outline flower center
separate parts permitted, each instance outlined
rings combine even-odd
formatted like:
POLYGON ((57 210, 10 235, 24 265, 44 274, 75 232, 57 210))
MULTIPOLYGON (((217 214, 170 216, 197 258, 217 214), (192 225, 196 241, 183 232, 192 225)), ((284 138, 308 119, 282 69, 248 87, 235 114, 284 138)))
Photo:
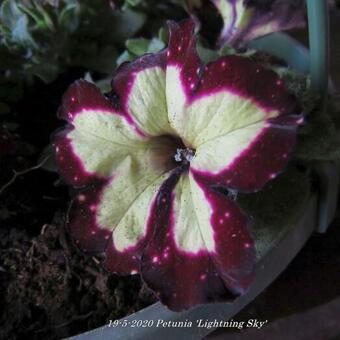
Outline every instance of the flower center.
POLYGON ((177 163, 181 163, 186 164, 190 163, 194 156, 195 152, 194 150, 187 148, 181 149, 183 148, 177 148, 176 155, 175 153, 174 158, 177 163))

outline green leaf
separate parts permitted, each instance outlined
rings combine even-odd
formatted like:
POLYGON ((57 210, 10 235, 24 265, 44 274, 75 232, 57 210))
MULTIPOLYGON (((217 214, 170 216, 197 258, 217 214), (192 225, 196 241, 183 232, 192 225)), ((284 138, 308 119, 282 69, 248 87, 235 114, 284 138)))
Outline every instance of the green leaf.
POLYGON ((84 80, 85 80, 94 84, 100 89, 102 93, 107 93, 111 91, 112 89, 111 83, 112 81, 112 77, 110 76, 106 78, 98 80, 94 80, 92 76, 88 71, 84 76, 84 80))
POLYGON ((77 63, 93 71, 107 74, 111 74, 114 72, 116 65, 117 51, 114 46, 105 46, 98 51, 95 56, 91 55, 87 58, 81 58, 77 63))
POLYGON ((126 6, 136 7, 142 3, 144 1, 142 0, 126 0, 125 2, 125 6, 128 5, 126 6))
POLYGON ((219 58, 220 56, 217 51, 204 47, 200 41, 199 41, 197 45, 197 50, 200 57, 204 63, 208 63, 213 61, 219 58))
POLYGON ((136 57, 136 55, 134 55, 128 51, 124 51, 117 59, 116 62, 117 66, 119 66, 125 62, 128 62, 134 60, 136 57))
POLYGON ((32 47, 37 48, 37 46, 29 31, 28 25, 29 23, 27 16, 21 11, 14 0, 5 0, 2 4, 0 10, 0 17, 1 27, 8 30, 6 31, 11 34, 10 38, 14 43, 32 47))
POLYGON ((80 9, 78 5, 74 4, 69 4, 62 10, 58 18, 59 25, 67 31, 67 32, 72 33, 76 31, 79 26, 79 15, 80 9))
POLYGON ((136 11, 130 9, 126 9, 128 10, 121 12, 123 13, 117 12, 113 13, 113 17, 115 21, 115 28, 116 28, 114 32, 112 32, 113 36, 116 41, 122 41, 126 40, 135 34, 139 30, 141 29, 144 24, 146 20, 146 16, 144 13, 136 11))
POLYGON ((159 40, 160 40, 166 45, 167 45, 169 37, 169 33, 168 28, 161 27, 159 30, 158 35, 159 40))
POLYGON ((126 46, 129 52, 137 56, 140 56, 146 53, 156 53, 162 50, 165 46, 165 45, 162 41, 157 38, 154 38, 150 40, 149 39, 141 38, 138 38, 134 39, 130 39, 126 41, 126 46))
POLYGON ((232 46, 228 44, 225 44, 220 48, 219 53, 221 56, 231 55, 235 55, 237 52, 232 46))
POLYGON ((149 53, 155 53, 159 52, 164 49, 166 45, 165 44, 164 42, 157 38, 153 38, 150 42, 147 51, 149 53))
POLYGON ((51 63, 46 62, 41 64, 33 65, 27 67, 27 72, 31 73, 31 74, 36 76, 43 80, 45 83, 49 83, 55 80, 57 77, 59 73, 59 68, 57 64, 51 63))
POLYGON ((331 99, 324 111, 320 106, 317 108, 306 117, 306 125, 300 129, 297 146, 295 154, 295 158, 299 160, 311 162, 318 161, 331 161, 340 159, 340 120, 339 122, 340 109, 336 103, 336 99, 331 99))
POLYGON ((247 214, 251 217, 252 225, 252 229, 258 254, 260 258, 279 242, 282 235, 294 226, 303 212, 310 197, 311 193, 311 181, 309 177, 292 166, 276 179, 268 183, 264 189, 258 193, 248 194, 239 194, 237 202, 247 214))
POLYGON ((11 0, 6 0, 1 4, 0 11, 0 16, 2 24, 7 27, 11 29, 15 27, 16 23, 20 18, 24 16, 24 15, 19 9, 15 1, 11 0))
POLYGON ((133 54, 137 55, 138 56, 143 54, 147 52, 150 42, 148 39, 141 38, 137 38, 135 39, 130 39, 126 41, 126 46, 129 51, 133 54))
POLYGON ((28 27, 28 20, 26 16, 21 16, 23 17, 20 17, 16 24, 16 25, 12 31, 12 37, 14 41, 21 43, 24 45, 28 45, 27 44, 32 46, 37 47, 37 46, 34 41, 29 32, 28 27))

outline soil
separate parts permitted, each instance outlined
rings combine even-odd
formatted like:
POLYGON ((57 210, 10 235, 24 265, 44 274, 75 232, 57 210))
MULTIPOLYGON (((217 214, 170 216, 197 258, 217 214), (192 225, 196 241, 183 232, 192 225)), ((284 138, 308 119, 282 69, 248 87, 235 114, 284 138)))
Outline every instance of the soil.
POLYGON ((65 234, 64 229, 64 220, 62 214, 56 214, 53 224, 44 224, 39 235, 32 237, 27 231, 14 228, 10 230, 1 230, 1 283, 0 287, 3 312, 0 321, 0 339, 59 339, 83 332, 101 326, 109 321, 132 313, 146 306, 155 300, 153 296, 141 282, 138 277, 120 277, 104 272, 99 265, 99 259, 87 257, 76 250, 65 234))
POLYGON ((55 114, 63 93, 72 81, 82 76, 82 70, 76 70, 60 77, 57 81, 49 86, 36 81, 33 86, 27 86, 21 99, 4 118, 7 127, 11 128, 13 146, 11 155, 0 162, 0 298, 2 305, 0 316, 0 339, 59 339, 78 334, 105 324, 109 321, 128 315, 152 303, 156 300, 152 293, 143 284, 138 276, 120 277, 105 272, 101 267, 99 258, 85 256, 75 247, 65 231, 65 220, 70 197, 67 186, 63 184, 57 174, 46 170, 50 165, 46 163, 35 166, 40 163, 42 150, 48 145, 51 133, 64 123, 57 120, 55 114))

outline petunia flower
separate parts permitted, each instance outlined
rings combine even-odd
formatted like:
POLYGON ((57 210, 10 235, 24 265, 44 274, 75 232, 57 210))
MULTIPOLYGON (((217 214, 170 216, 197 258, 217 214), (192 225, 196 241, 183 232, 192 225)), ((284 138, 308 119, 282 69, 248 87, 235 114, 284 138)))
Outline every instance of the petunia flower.
POLYGON ((236 56, 224 57, 205 66, 201 62, 196 51, 196 41, 193 22, 188 20, 179 24, 172 22, 170 26, 170 41, 167 50, 157 54, 145 55, 133 62, 125 64, 119 68, 112 82, 113 90, 109 96, 103 96, 95 85, 81 80, 73 84, 64 96, 59 115, 69 123, 68 127, 55 135, 54 142, 60 173, 69 184, 79 189, 70 209, 68 225, 71 234, 80 249, 89 254, 105 252, 105 266, 109 271, 120 274, 140 274, 144 281, 169 308, 178 311, 203 303, 228 300, 247 291, 253 280, 256 255, 248 218, 234 200, 217 190, 219 186, 233 191, 250 192, 258 191, 285 168, 295 143, 297 128, 302 118, 295 99, 288 93, 283 83, 275 73, 250 60, 236 56))
POLYGON ((305 12, 306 12, 305 0, 199 0, 187 0, 189 11, 194 12, 199 8, 209 2, 213 3, 221 16, 223 21, 223 28, 220 34, 218 44, 222 45, 226 43, 236 46, 242 43, 274 32, 281 31, 303 26, 306 20, 305 12))

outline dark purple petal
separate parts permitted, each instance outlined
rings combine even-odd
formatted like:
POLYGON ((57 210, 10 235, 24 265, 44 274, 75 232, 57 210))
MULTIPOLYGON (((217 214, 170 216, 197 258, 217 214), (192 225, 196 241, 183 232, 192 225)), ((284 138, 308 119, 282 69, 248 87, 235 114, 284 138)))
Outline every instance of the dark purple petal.
POLYGON ((134 61, 125 63, 120 66, 116 72, 113 79, 112 84, 113 90, 119 97, 119 102, 121 107, 126 111, 128 111, 127 105, 128 97, 136 78, 139 73, 151 68, 158 67, 165 71, 166 65, 166 55, 164 51, 160 53, 152 54, 147 54, 140 57, 134 61))
POLYGON ((140 272, 140 263, 141 257, 144 251, 147 244, 152 236, 154 230, 154 226, 152 223, 148 223, 147 231, 144 237, 140 239, 140 241, 134 245, 123 251, 118 251, 115 246, 111 235, 106 252, 105 256, 104 267, 110 272, 115 273, 121 275, 131 275, 136 274, 140 272))
POLYGON ((112 82, 115 95, 119 98, 120 108, 126 115, 130 117, 144 134, 148 136, 157 136, 174 133, 169 124, 167 112, 166 87, 166 56, 165 52, 154 54, 147 54, 130 63, 123 64, 118 70, 112 82))
POLYGON ((71 123, 77 114, 81 113, 83 109, 90 110, 102 110, 114 113, 118 113, 114 109, 114 105, 112 101, 104 97, 100 91, 95 85, 84 80, 78 80, 71 85, 63 96, 62 103, 59 109, 58 113, 58 117, 67 121, 71 123))
POLYGON ((243 57, 235 56, 220 57, 217 61, 208 64, 205 68, 195 93, 191 100, 192 101, 198 98, 216 93, 222 90, 226 90, 244 98, 251 100, 267 111, 272 110, 277 110, 280 114, 300 114, 301 110, 295 97, 288 92, 283 82, 276 73, 270 70, 266 69, 258 63, 243 57))
POLYGON ((67 136, 73 129, 72 127, 68 127, 54 134, 53 139, 53 145, 56 151, 56 161, 59 173, 66 182, 71 185, 77 187, 81 187, 94 181, 96 177, 86 171, 81 160, 75 153, 72 146, 71 141, 67 136))
MULTIPOLYGON (((196 37, 194 33, 195 25, 194 21, 190 20, 185 20, 179 23, 173 22, 174 21, 169 22, 170 37, 169 44, 167 51, 167 67, 174 67, 180 72, 180 79, 186 95, 188 95, 193 92, 195 85, 198 80, 202 65, 196 49, 196 37)), ((180 91, 179 87, 177 91, 180 91)))
MULTIPOLYGON (((285 168, 291 156, 296 140, 298 121, 293 124, 282 124, 282 119, 279 118, 271 119, 267 125, 251 144, 245 149, 240 154, 231 164, 217 173, 201 170, 197 170, 194 166, 190 168, 196 177, 208 184, 213 185, 222 186, 242 192, 255 192, 261 190, 265 184, 278 176, 285 168)), ((216 140, 217 145, 220 142, 216 140)), ((225 148, 229 147, 226 144, 225 148)))
MULTIPOLYGON (((254 264, 256 259, 254 245, 249 231, 248 220, 235 203, 231 201, 224 196, 201 183, 196 183, 204 193, 205 200, 200 203, 208 206, 212 211, 209 224, 206 228, 211 228, 215 245, 213 250, 203 248, 199 251, 191 252, 182 249, 176 241, 176 218, 174 209, 176 197, 182 189, 176 188, 179 184, 180 173, 174 173, 163 185, 153 208, 151 221, 156 231, 143 256, 141 270, 142 277, 150 288, 154 290, 161 301, 171 309, 177 311, 184 310, 199 304, 230 300, 234 297, 245 292, 252 282, 254 275, 254 264)), ((186 230, 186 236, 192 232, 190 228, 186 230)), ((180 228, 186 228, 183 224, 180 228)), ((186 214, 185 210, 180 212, 186 214)), ((188 176, 186 173, 181 176, 188 176)))
POLYGON ((110 238, 112 234, 112 231, 107 229, 101 228, 96 221, 96 216, 102 193, 107 183, 105 180, 98 180, 85 190, 79 192, 73 200, 68 215, 68 220, 67 227, 72 238, 78 247, 84 252, 92 255, 101 253, 105 250, 110 238))

